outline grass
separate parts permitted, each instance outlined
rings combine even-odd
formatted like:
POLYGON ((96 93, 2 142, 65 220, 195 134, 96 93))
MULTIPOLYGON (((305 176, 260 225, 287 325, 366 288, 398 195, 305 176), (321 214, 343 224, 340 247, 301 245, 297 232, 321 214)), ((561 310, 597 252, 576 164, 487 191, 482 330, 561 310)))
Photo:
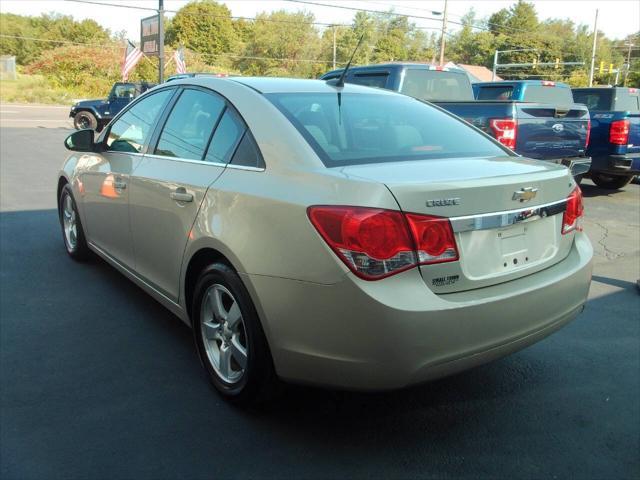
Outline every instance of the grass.
POLYGON ((0 102, 5 103, 30 103, 49 104, 70 105, 76 99, 82 97, 73 92, 53 85, 44 77, 40 75, 34 75, 18 74, 17 79, 15 80, 0 79, 0 102))

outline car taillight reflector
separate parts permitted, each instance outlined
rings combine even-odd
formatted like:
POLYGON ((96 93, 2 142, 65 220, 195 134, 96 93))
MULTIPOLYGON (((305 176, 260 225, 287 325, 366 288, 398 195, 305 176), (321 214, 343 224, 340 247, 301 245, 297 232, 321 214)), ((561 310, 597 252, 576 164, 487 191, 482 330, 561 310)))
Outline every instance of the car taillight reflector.
POLYGON ((591 123, 589 118, 587 121, 587 132, 586 136, 585 149, 587 149, 589 145, 590 139, 590 137, 591 123))
POLYGON ((406 214, 407 219, 417 247, 418 260, 420 264, 426 264, 439 263, 458 260, 458 253, 454 235, 449 220, 445 218, 413 214, 406 214))
POLYGON ((610 124, 609 139, 609 143, 617 145, 628 145, 629 127, 629 122, 628 118, 623 120, 618 120, 614 121, 610 124))
POLYGON ((325 241, 344 263, 358 276, 367 280, 375 280, 395 274, 421 264, 437 263, 458 260, 458 254, 454 236, 449 220, 445 218, 402 213, 398 211, 362 207, 340 206, 313 206, 308 208, 308 214, 311 222, 325 241))
POLYGON ((566 209, 563 215, 563 219, 562 234, 567 234, 575 230, 582 231, 581 221, 584 211, 582 194, 580 188, 576 187, 572 192, 567 199, 567 204, 566 209))
POLYGON ((517 134, 517 123, 515 119, 490 119, 490 127, 496 139, 501 143, 511 149, 515 149, 517 134))

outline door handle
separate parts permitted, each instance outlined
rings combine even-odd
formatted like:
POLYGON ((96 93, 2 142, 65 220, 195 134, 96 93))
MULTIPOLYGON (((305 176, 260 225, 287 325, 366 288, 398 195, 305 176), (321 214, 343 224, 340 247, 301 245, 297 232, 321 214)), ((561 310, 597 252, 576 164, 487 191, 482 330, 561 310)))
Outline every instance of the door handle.
POLYGON ((178 187, 178 188, 170 193, 170 196, 173 200, 181 202, 192 202, 194 197, 191 193, 188 193, 184 187, 178 187))

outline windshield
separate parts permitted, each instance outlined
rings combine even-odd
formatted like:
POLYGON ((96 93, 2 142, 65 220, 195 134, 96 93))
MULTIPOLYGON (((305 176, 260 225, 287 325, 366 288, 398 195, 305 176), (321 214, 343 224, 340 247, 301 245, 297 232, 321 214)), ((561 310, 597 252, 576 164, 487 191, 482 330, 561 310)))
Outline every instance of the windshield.
POLYGON ((354 164, 478 156, 502 156, 510 154, 491 139, 460 120, 416 99, 400 95, 317 93, 276 93, 265 95, 291 122, 305 138, 328 167, 350 165, 354 164))
POLYGON ((423 100, 432 101, 470 101, 474 100, 471 84, 466 74, 452 72, 421 69, 407 69, 400 90, 401 93, 423 100))

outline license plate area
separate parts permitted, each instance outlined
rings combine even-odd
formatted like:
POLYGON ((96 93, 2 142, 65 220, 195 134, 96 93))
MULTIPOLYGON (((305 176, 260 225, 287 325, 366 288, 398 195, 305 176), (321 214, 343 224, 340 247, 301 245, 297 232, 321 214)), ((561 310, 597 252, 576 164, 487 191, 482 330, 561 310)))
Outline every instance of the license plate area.
POLYGON ((523 225, 516 225, 516 226, 500 229, 497 234, 499 241, 503 264, 503 268, 509 270, 515 268, 521 267, 529 261, 529 247, 527 241, 527 227, 523 225))

